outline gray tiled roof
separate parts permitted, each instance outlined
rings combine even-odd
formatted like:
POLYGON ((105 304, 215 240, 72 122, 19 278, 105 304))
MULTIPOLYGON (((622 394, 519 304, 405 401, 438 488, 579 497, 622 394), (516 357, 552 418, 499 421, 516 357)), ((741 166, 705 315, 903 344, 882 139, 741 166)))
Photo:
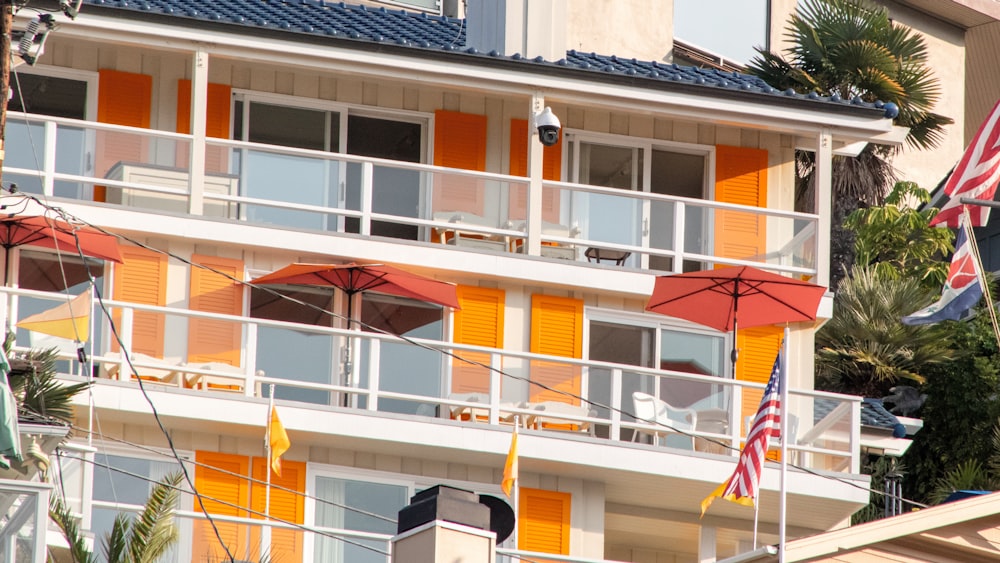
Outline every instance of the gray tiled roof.
MULTIPOLYGON (((894 415, 885 409, 881 400, 872 398, 864 398, 861 404, 861 425, 864 426, 892 431, 895 437, 901 438, 906 436, 906 429, 894 415)), ((814 422, 819 422, 842 403, 831 399, 816 398, 814 402, 814 422)))
POLYGON ((527 59, 518 54, 482 53, 466 46, 466 20, 405 11, 317 0, 85 0, 83 12, 112 13, 119 16, 186 25, 209 25, 244 34, 264 33, 277 34, 285 40, 335 41, 359 47, 391 46, 419 56, 461 55, 472 64, 500 61, 523 64, 525 69, 546 72, 570 71, 597 80, 615 79, 630 81, 638 86, 690 89, 702 94, 718 94, 744 96, 764 96, 773 101, 821 104, 829 109, 882 108, 881 101, 871 105, 858 99, 842 101, 837 95, 829 98, 813 94, 804 95, 774 89, 759 78, 743 74, 570 50, 559 61, 546 61, 540 58, 527 59))

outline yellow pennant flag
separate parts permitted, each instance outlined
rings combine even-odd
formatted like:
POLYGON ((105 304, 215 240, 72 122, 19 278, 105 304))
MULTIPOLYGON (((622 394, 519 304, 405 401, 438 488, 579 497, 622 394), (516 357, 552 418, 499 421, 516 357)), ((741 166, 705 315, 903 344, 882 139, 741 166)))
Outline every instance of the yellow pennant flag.
POLYGON ((281 476, 281 456, 290 448, 290 441, 278 415, 276 407, 272 407, 268 431, 270 457, 269 461, 272 469, 276 475, 281 476))
POLYGON ((519 469, 518 464, 518 435, 517 426, 515 426, 512 436, 510 448, 506 459, 501 487, 508 498, 512 498, 512 490, 515 482, 518 478, 519 469))
POLYGON ((86 342, 89 338, 89 330, 91 306, 91 294, 89 290, 68 301, 42 312, 23 319, 17 323, 17 327, 31 331, 75 341, 86 342))

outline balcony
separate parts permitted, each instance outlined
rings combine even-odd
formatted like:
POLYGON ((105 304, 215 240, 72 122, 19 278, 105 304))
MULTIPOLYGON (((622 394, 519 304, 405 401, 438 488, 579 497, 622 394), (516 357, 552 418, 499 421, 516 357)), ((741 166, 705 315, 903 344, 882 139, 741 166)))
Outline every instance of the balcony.
POLYGON ((818 270, 817 215, 619 189, 560 182, 543 182, 541 224, 527 225, 528 179, 310 150, 208 138, 195 152, 205 167, 193 171, 189 165, 194 136, 13 112, 8 118, 5 179, 17 183, 20 191, 168 214, 202 216, 242 223, 341 234, 351 233, 414 241, 420 244, 504 254, 535 253, 550 260, 680 273, 716 264, 764 266, 801 277, 815 276, 818 270), (733 240, 732 232, 754 231, 755 241, 733 240))
MULTIPOLYGON (((718 456, 737 456, 748 423, 746 418, 755 413, 763 385, 704 375, 487 348, 257 318, 207 313, 103 300, 129 357, 146 388, 239 401, 269 397, 273 385, 275 399, 305 409, 414 417, 425 423, 481 425, 486 428, 515 423, 551 436, 614 445, 635 445, 718 456), (237 365, 194 359, 187 333, 205 331, 210 326, 242 336, 237 365), (636 392, 650 395, 678 409, 669 418, 637 417, 636 392), (158 355, 132 347, 137 332, 156 327, 165 340, 158 355)), ((858 474, 860 398, 792 388, 789 403, 794 439, 788 446, 791 462, 808 469, 858 474)), ((111 342, 108 322, 96 322, 86 349, 93 362, 95 382, 134 385, 126 358, 111 342)), ((64 295, 5 287, 2 312, 15 322, 31 313, 65 302, 64 295)), ((37 333, 17 329, 16 349, 58 347, 64 373, 88 377, 77 359, 75 347, 67 340, 37 340, 37 333)), ((102 318, 99 307, 90 319, 102 318)))

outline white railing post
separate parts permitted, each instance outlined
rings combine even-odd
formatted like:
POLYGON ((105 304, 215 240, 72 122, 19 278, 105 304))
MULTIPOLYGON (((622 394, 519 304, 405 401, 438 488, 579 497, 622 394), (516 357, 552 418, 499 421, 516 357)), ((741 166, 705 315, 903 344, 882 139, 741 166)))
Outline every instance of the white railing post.
POLYGON ((683 273, 684 252, 685 238, 685 206, 684 202, 678 201, 674 203, 674 231, 673 235, 674 243, 674 252, 675 252, 672 271, 675 273, 683 273))
POLYGON ((200 49, 193 54, 192 69, 190 112, 190 129, 192 136, 189 148, 189 163, 188 184, 189 212, 193 215, 202 215, 204 211, 204 194, 206 150, 206 131, 208 88, 208 53, 200 49))
POLYGON ((609 432, 609 438, 614 441, 621 440, 621 412, 625 406, 622 402, 622 371, 619 367, 611 370, 611 378, 610 409, 610 416, 611 424, 609 432))
POLYGON ((731 439, 732 452, 736 452, 737 456, 740 449, 741 428, 742 422, 741 418, 742 410, 743 387, 738 385, 732 385, 732 397, 729 415, 729 424, 731 439))
POLYGON ((543 146, 537 133, 534 116, 544 111, 544 96, 540 93, 535 93, 531 99, 529 108, 528 143, 528 170, 529 182, 527 188, 526 232, 525 253, 536 257, 541 254, 543 187, 543 146))
POLYGON ((502 358, 499 353, 493 353, 490 357, 490 364, 491 370, 489 376, 490 385, 489 390, 490 405, 489 412, 489 424, 495 425, 499 423, 499 409, 501 390, 501 377, 502 358))
MULTIPOLYGON (((371 339, 369 348, 368 369, 368 383, 369 381, 368 393, 367 410, 374 411, 378 411, 378 405, 380 381, 380 350, 381 340, 375 339, 371 339)), ((354 362, 352 369, 355 376, 352 376, 352 386, 356 387, 360 387, 359 376, 359 362, 354 362)), ((351 403, 357 406, 357 395, 355 395, 355 400, 351 403)))
POLYGON ((43 149, 43 155, 42 170, 43 168, 42 189, 44 195, 49 196, 54 196, 54 175, 56 168, 57 124, 51 121, 44 121, 43 149))
POLYGON ((851 474, 860 474, 860 448, 861 402, 857 401, 852 401, 850 410, 851 422, 851 427, 849 448, 851 474))
POLYGON ((258 324, 254 323, 246 323, 246 337, 243 363, 247 376, 245 387, 245 395, 251 397, 260 395, 257 390, 257 371, 256 367, 258 334, 258 324))
POLYGON ((371 235, 371 224, 372 220, 371 215, 373 208, 373 165, 370 161, 362 163, 361 182, 360 191, 361 189, 360 204, 362 216, 360 219, 360 235, 371 235))
POLYGON ((133 309, 129 307, 122 307, 121 325, 117 328, 120 339, 121 352, 120 363, 118 373, 120 381, 131 381, 132 374, 129 362, 125 359, 126 353, 131 360, 132 354, 132 333, 134 313, 133 309), (127 374, 125 378, 122 378, 122 374, 127 374))

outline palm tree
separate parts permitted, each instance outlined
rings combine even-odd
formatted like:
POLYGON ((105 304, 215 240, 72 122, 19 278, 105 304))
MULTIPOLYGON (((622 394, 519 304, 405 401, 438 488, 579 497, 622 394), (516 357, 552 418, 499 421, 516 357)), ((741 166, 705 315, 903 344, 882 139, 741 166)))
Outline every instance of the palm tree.
MULTIPOLYGON (((112 529, 101 541, 106 562, 111 563, 153 563, 162 557, 179 540, 179 532, 173 521, 179 495, 179 488, 184 476, 178 472, 166 476, 154 486, 141 512, 134 518, 122 513, 116 517, 112 529)), ((94 563, 98 560, 87 548, 69 508, 58 498, 54 498, 50 510, 50 517, 61 530, 70 547, 70 556, 73 563, 94 563)))
POLYGON ((851 393, 869 397, 883 397, 894 384, 902 379, 923 383, 924 377, 921 373, 926 367, 951 360, 955 353, 951 348, 947 323, 915 326, 903 325, 899 319, 931 301, 931 296, 916 278, 894 279, 877 274, 875 268, 857 265, 842 282, 835 298, 834 316, 816 335, 816 349, 817 387, 831 391, 851 393))
MULTIPOLYGON (((787 52, 788 58, 759 48, 747 70, 777 88, 847 100, 858 99, 869 103, 892 102, 900 109, 895 124, 911 128, 906 142, 912 147, 922 149, 935 147, 942 139, 942 128, 953 120, 931 111, 938 98, 939 86, 927 63, 927 48, 922 38, 889 18, 887 11, 864 0, 802 0, 788 22, 786 33, 792 44, 787 52)), ((835 157, 833 164, 834 211, 831 256, 831 282, 835 288, 853 262, 852 234, 841 226, 843 219, 858 207, 880 204, 896 180, 890 161, 895 149, 869 144, 857 158, 835 157)), ((812 154, 799 152, 798 156, 799 182, 797 188, 799 210, 810 211, 814 191, 812 154)))
MULTIPOLYGON (((89 387, 89 382, 66 384, 57 379, 56 363, 58 352, 54 349, 46 350, 30 350, 18 358, 24 361, 26 368, 13 370, 8 378, 11 390, 19 405, 19 409, 67 424, 72 424, 74 420, 72 400, 75 395, 89 387)), ((9 355, 9 344, 7 348, 9 355)))

